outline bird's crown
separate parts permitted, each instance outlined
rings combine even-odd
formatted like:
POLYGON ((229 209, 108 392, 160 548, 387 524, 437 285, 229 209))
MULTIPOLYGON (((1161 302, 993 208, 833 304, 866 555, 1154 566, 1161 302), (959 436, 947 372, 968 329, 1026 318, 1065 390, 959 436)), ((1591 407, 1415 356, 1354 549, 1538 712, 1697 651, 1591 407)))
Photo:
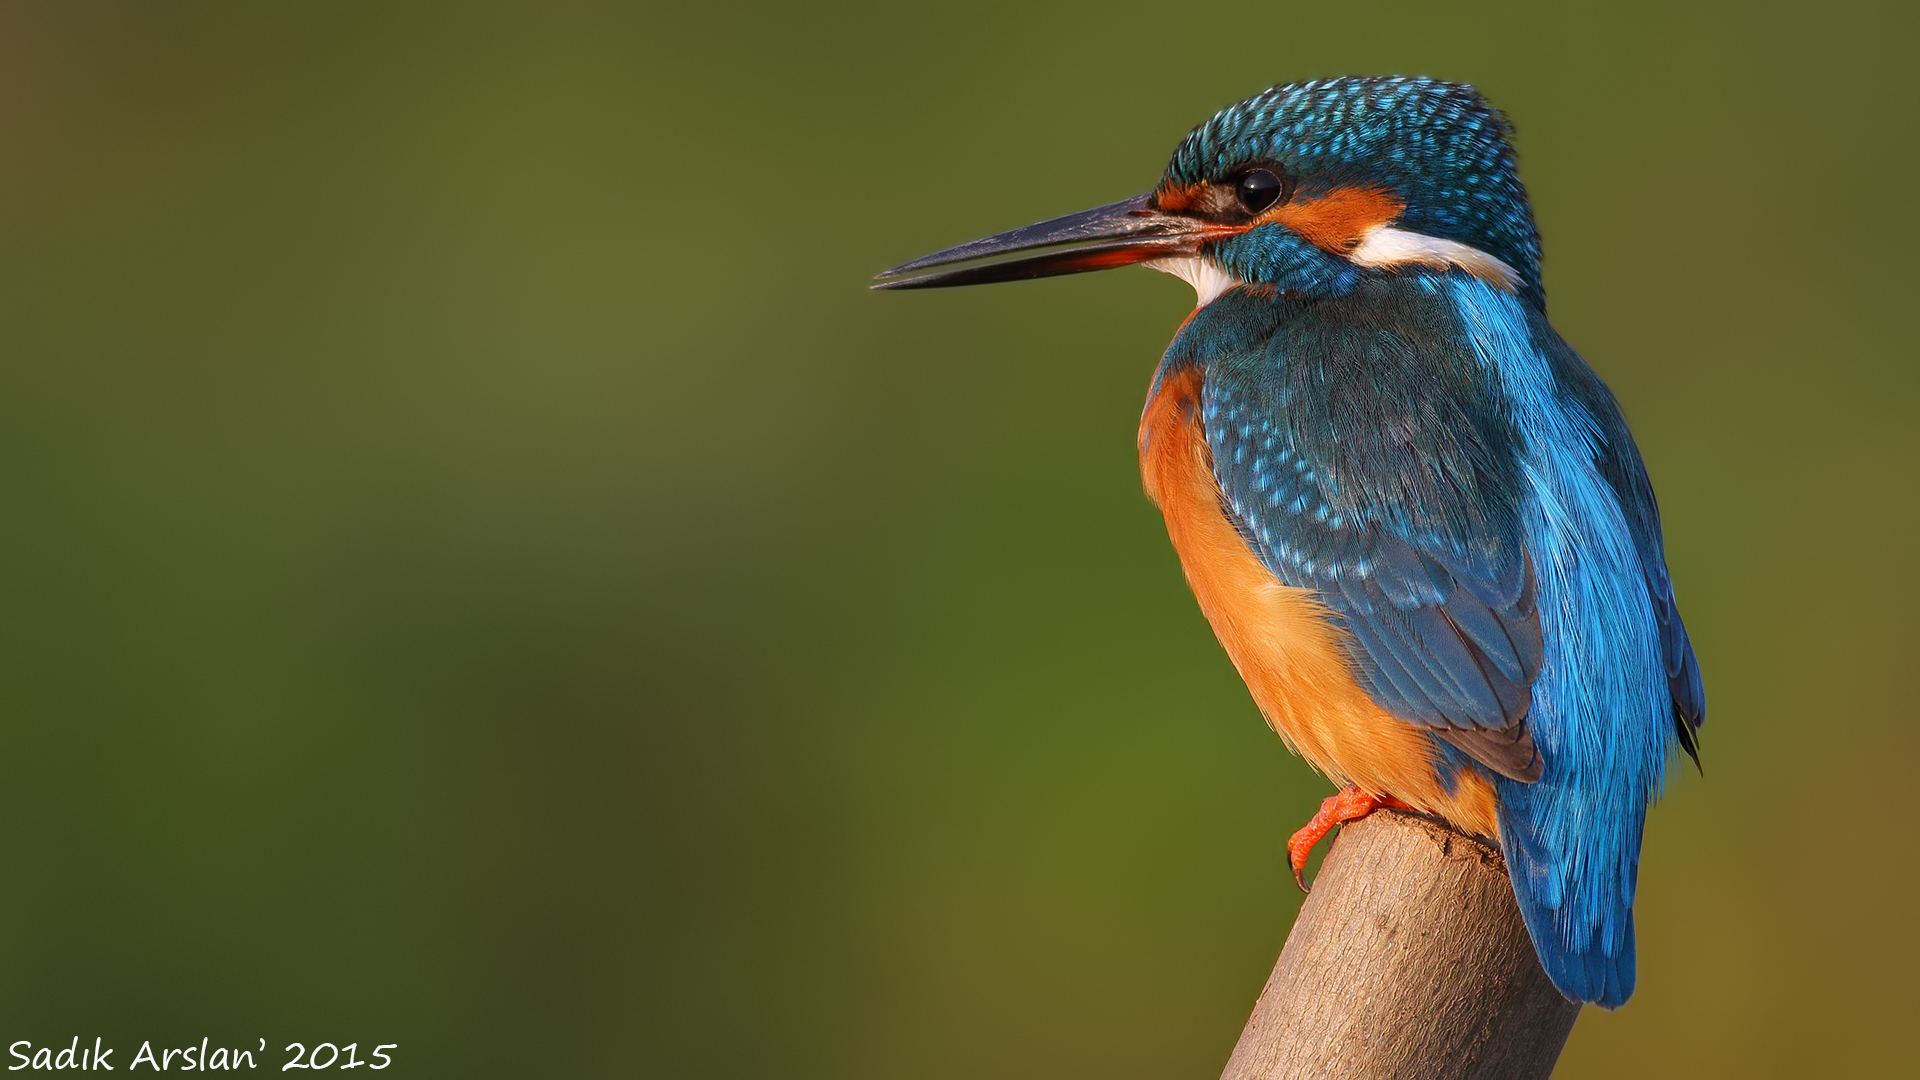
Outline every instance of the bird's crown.
MULTIPOLYGON (((1223 110, 1191 132, 1174 153, 1156 192, 1156 203, 1167 210, 1200 212, 1233 196, 1242 214, 1256 208, 1317 244, 1353 257, 1364 236, 1359 227, 1388 223, 1399 233, 1460 245, 1485 253, 1511 269, 1516 290, 1541 305, 1539 238, 1509 140, 1513 127, 1470 86, 1421 77, 1347 77, 1281 84, 1223 110)), ((1243 271, 1260 269, 1247 251, 1223 251, 1248 263, 1243 271)), ((1257 237, 1238 247, 1254 248, 1257 237)))

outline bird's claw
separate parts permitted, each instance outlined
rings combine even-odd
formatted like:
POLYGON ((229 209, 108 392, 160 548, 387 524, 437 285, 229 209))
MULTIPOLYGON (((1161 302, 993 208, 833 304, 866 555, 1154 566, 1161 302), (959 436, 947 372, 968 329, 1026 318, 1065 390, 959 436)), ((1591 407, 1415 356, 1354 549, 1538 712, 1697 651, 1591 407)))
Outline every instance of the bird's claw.
POLYGON ((1396 797, 1375 795, 1349 784, 1337 794, 1326 798, 1311 819, 1290 837, 1288 844, 1289 860, 1294 879, 1303 893, 1310 893, 1310 887, 1302 876, 1312 849, 1337 825, 1360 819, 1378 809, 1414 809, 1396 797))

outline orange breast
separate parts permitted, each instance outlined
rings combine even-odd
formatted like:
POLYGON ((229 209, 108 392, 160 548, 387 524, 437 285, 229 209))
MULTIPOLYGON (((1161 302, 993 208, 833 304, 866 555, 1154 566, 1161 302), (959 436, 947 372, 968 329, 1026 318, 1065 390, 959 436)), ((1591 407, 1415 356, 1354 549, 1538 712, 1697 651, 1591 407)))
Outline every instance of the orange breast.
POLYGON ((1353 783, 1374 794, 1394 796, 1479 835, 1498 836, 1492 785, 1477 773, 1466 769, 1450 793, 1435 772, 1435 744, 1414 725, 1391 715, 1374 702, 1354 678, 1337 628, 1314 591, 1285 586, 1262 565, 1224 513, 1200 419, 1201 371, 1192 369, 1167 376, 1149 404, 1138 435, 1144 488, 1161 510, 1192 591, 1266 719, 1292 749, 1337 783, 1353 783))

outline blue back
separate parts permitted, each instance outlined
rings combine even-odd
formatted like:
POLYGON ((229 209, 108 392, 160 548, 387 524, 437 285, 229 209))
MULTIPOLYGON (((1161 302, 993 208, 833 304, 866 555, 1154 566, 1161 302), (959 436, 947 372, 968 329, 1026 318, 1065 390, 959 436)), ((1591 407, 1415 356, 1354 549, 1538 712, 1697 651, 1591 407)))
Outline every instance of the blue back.
POLYGON ((1497 786, 1503 844, 1519 904, 1547 972, 1569 997, 1617 1007, 1634 984, 1632 908, 1644 811, 1659 789, 1675 738, 1688 749, 1705 709, 1698 668, 1672 599, 1650 485, 1616 403, 1596 376, 1554 333, 1537 304, 1462 274, 1363 272, 1334 295, 1306 297, 1235 288, 1198 312, 1169 349, 1159 376, 1193 365, 1204 369, 1205 427, 1225 508, 1259 558, 1283 583, 1317 589, 1350 634, 1356 673, 1371 696, 1392 714, 1433 732, 1444 782, 1463 769, 1482 769, 1497 786))

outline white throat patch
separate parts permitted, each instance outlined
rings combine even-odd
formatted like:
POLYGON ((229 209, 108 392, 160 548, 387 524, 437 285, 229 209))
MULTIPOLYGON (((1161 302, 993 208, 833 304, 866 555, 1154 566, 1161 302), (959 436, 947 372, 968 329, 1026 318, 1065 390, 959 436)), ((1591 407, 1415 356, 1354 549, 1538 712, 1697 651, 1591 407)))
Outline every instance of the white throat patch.
POLYGON ((1142 262, 1142 266, 1178 277, 1190 284, 1196 291, 1196 308, 1203 307, 1231 288, 1244 283, 1233 277, 1211 260, 1200 256, 1171 256, 1142 262))

